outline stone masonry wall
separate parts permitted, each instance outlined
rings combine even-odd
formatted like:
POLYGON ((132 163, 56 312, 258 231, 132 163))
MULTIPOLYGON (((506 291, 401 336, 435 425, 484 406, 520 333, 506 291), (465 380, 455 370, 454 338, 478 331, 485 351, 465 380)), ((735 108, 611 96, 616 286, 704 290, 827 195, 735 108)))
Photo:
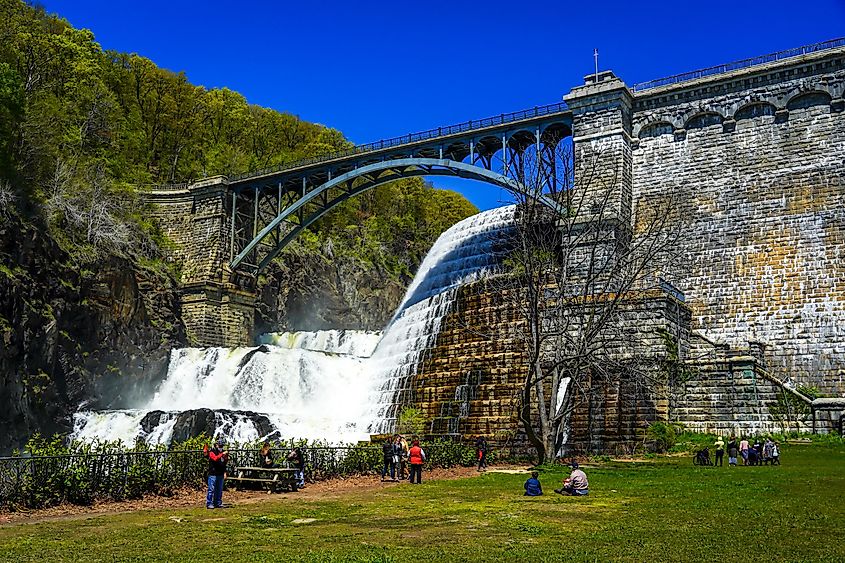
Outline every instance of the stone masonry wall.
POLYGON ((724 347, 716 347, 700 338, 693 338, 692 359, 689 363, 689 378, 672 386, 670 390, 670 420, 681 423, 687 429, 698 432, 716 433, 724 436, 768 432, 780 432, 782 429, 776 419, 771 416, 768 406, 778 400, 778 396, 787 392, 767 376, 761 347, 757 344, 744 349, 728 349, 724 347))
POLYGON ((633 192, 635 205, 679 205, 683 224, 684 267, 678 267, 669 279, 685 293, 694 316, 693 327, 712 340, 742 347, 752 340, 766 344, 768 367, 778 378, 820 387, 826 393, 845 394, 845 158, 845 116, 842 95, 845 84, 845 50, 805 58, 786 66, 765 67, 646 92, 634 98, 633 192))
POLYGON ((153 205, 153 215, 173 246, 170 250, 170 258, 181 266, 181 314, 186 326, 187 338, 193 345, 233 347, 253 344, 256 294, 232 283, 226 264, 230 256, 230 229, 227 223, 227 184, 226 178, 216 177, 201 181, 179 190, 163 190, 150 193, 145 196, 153 205))
MULTIPOLYGON (((481 282, 461 288, 452 312, 444 319, 435 345, 426 355, 413 382, 413 405, 421 409, 432 434, 468 438, 483 434, 491 443, 524 449, 526 441, 517 413, 519 393, 528 366, 522 341, 524 322, 512 304, 509 292, 487 287, 481 282)), ((588 396, 578 393, 568 451, 622 451, 634 442, 641 442, 643 433, 649 422, 667 418, 669 403, 664 386, 650 386, 641 381, 621 378, 613 383, 596 386, 588 396)), ((665 292, 652 291, 625 302, 621 308, 625 321, 619 328, 623 336, 615 353, 621 357, 630 356, 633 342, 639 351, 652 359, 652 370, 658 370, 667 352, 660 330, 664 330, 679 340, 684 354, 688 339, 689 311, 681 302, 665 292)), ((651 376, 660 379, 658 372, 651 376)))

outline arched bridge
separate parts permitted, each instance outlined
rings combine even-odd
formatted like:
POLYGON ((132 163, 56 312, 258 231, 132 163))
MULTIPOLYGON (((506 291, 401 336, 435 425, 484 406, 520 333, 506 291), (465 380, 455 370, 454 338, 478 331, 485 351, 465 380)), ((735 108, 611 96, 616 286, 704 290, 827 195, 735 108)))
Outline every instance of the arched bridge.
MULTIPOLYGON (((524 177, 527 153, 539 155, 537 162, 554 163, 553 151, 559 142, 572 134, 572 116, 564 104, 560 103, 409 135, 356 147, 350 150, 271 169, 262 170, 228 178, 229 262, 231 269, 255 274, 261 272, 283 248, 304 229, 342 202, 379 185, 398 179, 419 176, 456 176, 485 182, 519 192, 524 189, 518 180, 524 177)), ((549 206, 555 203, 544 199, 549 206)))

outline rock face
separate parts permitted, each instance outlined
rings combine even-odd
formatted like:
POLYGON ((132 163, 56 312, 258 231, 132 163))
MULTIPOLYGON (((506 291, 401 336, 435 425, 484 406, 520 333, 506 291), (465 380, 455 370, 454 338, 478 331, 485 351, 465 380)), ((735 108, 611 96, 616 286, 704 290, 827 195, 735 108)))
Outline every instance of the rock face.
POLYGON ((256 314, 256 334, 273 331, 286 330, 314 331, 332 329, 381 330, 389 321, 405 292, 405 286, 386 275, 352 259, 332 256, 325 248, 322 254, 285 255, 284 265, 272 264, 267 273, 266 282, 259 290, 256 314))
MULTIPOLYGON (((176 443, 181 442, 204 433, 208 436, 214 436, 216 428, 230 424, 232 420, 247 419, 252 422, 259 436, 274 440, 280 437, 271 422, 265 415, 249 411, 232 410, 224 409, 214 410, 204 408, 179 412, 176 416, 171 442, 176 443)), ((170 420, 173 414, 157 410, 149 413, 142 419, 141 426, 144 432, 151 433, 158 425, 170 420)))
POLYGON ((120 406, 131 401, 134 391, 165 375, 170 348, 184 343, 184 328, 179 318, 178 299, 172 280, 136 268, 126 260, 114 257, 98 265, 97 272, 75 270, 70 259, 42 229, 13 217, 3 217, 0 223, 0 390, 0 404, 5 405, 0 414, 0 453, 19 447, 35 432, 49 434, 69 431, 69 415, 83 402, 100 406, 120 406), (97 397, 108 397, 107 405, 97 397))

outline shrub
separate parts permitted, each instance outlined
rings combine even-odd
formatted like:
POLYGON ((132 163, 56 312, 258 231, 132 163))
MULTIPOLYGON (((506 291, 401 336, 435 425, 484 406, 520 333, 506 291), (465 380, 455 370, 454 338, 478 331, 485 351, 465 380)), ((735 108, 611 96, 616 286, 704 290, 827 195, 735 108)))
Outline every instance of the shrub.
POLYGON ((649 449, 659 453, 663 453, 668 451, 675 445, 678 435, 683 429, 682 425, 676 423, 672 423, 661 421, 656 421, 650 424, 646 432, 646 438, 651 447, 649 449))
POLYGON ((421 436, 425 431, 425 422, 421 410, 413 407, 405 407, 400 414, 397 421, 397 432, 406 436, 421 436))

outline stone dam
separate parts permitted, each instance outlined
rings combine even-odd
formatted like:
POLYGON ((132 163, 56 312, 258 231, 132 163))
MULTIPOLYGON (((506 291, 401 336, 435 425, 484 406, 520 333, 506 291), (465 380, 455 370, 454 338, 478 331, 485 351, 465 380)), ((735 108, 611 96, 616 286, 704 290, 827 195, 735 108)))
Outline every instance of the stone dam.
MULTIPOLYGON (((677 337, 679 359, 694 367, 686 380, 656 389, 633 388, 623 379, 585 397, 573 418, 568 447, 593 450, 621 450, 641 441, 645 425, 654 420, 676 421, 691 429, 724 433, 781 430, 769 407, 803 385, 831 397, 845 397, 845 100, 845 47, 835 46, 723 71, 630 87, 609 71, 592 74, 563 97, 571 113, 576 185, 583 163, 600 154, 599 173, 615 179, 612 203, 616 220, 636 235, 640 211, 669 204, 680 209, 679 260, 662 276, 671 282, 664 290, 645 293, 624 305, 630 330, 639 332, 646 356, 666 357, 659 330, 677 337)), ((408 360, 415 364, 387 389, 395 397, 388 403, 421 407, 433 434, 466 437, 482 434, 498 444, 517 444, 522 440, 515 409, 516 393, 525 369, 525 358, 511 328, 520 321, 501 294, 472 278, 472 284, 449 288, 437 323, 428 325, 424 349, 408 360)), ((185 265, 182 312, 197 346, 242 346, 254 344, 254 295, 225 276, 226 178, 205 180, 178 192, 151 194, 161 226, 175 243, 174 258, 185 265)), ((800 422, 803 430, 842 431, 842 408, 822 409, 800 422)), ((382 416, 387 431, 396 410, 382 416)))

